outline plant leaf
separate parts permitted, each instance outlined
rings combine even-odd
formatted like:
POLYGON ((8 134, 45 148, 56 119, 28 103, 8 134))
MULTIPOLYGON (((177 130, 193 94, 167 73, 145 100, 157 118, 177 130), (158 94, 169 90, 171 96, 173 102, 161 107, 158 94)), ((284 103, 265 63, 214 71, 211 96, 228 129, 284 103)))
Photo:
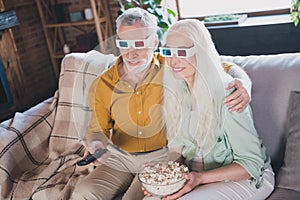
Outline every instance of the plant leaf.
POLYGON ((173 16, 169 14, 168 17, 168 23, 171 24, 172 24, 173 20, 172 17, 173 16))
POLYGON ((155 15, 154 12, 155 14, 155 10, 154 9, 149 7, 149 8, 146 9, 148 12, 154 15, 155 15))
POLYGON ((156 5, 160 5, 161 4, 161 0, 154 0, 154 2, 156 5))
POLYGON ((163 21, 159 21, 158 24, 159 27, 164 28, 169 28, 169 24, 167 22, 163 21))
POLYGON ((160 8, 156 8, 155 10, 154 8, 154 12, 155 16, 162 18, 163 18, 163 14, 161 9, 160 8))
POLYGON ((153 9, 155 8, 155 5, 153 1, 151 0, 150 0, 148 4, 149 7, 153 9))
POLYGON ((291 16, 291 17, 293 21, 296 17, 297 19, 297 12, 292 12, 290 16, 291 16))
POLYGON ((294 22, 294 25, 297 26, 299 22, 299 18, 296 18, 294 22))
POLYGON ((172 10, 169 8, 167 8, 167 10, 168 14, 173 15, 171 16, 176 17, 177 14, 172 10))

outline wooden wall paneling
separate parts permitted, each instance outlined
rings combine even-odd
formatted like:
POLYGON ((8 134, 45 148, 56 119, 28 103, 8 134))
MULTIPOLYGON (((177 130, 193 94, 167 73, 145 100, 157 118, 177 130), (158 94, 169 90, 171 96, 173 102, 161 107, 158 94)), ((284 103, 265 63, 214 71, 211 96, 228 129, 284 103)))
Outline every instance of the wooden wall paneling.
MULTIPOLYGON (((26 87, 24 86, 26 85, 23 80, 24 73, 21 67, 20 61, 14 41, 14 37, 12 33, 11 29, 10 29, 3 31, 2 37, 0 43, 0 50, 1 48, 0 54, 2 62, 6 76, 9 87, 13 100, 13 106, 8 109, 13 110, 18 109, 24 105, 24 96, 27 91, 26 87)), ((2 113, 2 115, 9 115, 9 114, 2 113)), ((5 117, 1 116, 1 119, 5 117)))
POLYGON ((22 112, 51 96, 52 96, 57 88, 57 82, 55 78, 47 46, 46 40, 43 33, 42 27, 35 2, 31 0, 5 0, 4 2, 7 10, 13 10, 16 12, 20 25, 7 30, 2 38, 0 52, 5 70, 6 79, 7 79, 13 99, 13 106, 5 105, 0 114, 0 121, 12 117, 15 111, 22 112))

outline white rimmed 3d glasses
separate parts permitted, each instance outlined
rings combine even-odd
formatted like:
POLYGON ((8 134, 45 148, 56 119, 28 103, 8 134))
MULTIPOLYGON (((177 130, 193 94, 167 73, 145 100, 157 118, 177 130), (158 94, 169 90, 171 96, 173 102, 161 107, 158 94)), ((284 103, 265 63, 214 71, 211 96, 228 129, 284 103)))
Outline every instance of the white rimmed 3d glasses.
POLYGON ((146 38, 147 39, 133 40, 124 40, 116 39, 116 46, 121 49, 129 49, 131 47, 135 49, 150 48, 152 48, 154 46, 154 42, 155 34, 157 33, 153 33, 146 38))
POLYGON ((181 58, 188 58, 194 55, 195 55, 196 51, 195 50, 195 46, 194 46, 190 48, 177 48, 161 47, 159 48, 160 52, 161 55, 165 57, 172 57, 175 53, 176 57, 181 58))

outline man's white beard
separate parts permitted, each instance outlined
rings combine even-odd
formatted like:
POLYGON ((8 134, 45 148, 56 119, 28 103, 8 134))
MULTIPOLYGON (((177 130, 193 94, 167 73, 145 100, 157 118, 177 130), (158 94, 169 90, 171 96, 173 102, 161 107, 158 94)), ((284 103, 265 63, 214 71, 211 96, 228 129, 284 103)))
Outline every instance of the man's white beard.
POLYGON ((138 66, 130 66, 127 61, 124 61, 129 74, 137 74, 142 72, 148 68, 149 67, 152 60, 152 58, 153 52, 152 52, 148 53, 148 54, 147 58, 140 60, 141 64, 138 66))

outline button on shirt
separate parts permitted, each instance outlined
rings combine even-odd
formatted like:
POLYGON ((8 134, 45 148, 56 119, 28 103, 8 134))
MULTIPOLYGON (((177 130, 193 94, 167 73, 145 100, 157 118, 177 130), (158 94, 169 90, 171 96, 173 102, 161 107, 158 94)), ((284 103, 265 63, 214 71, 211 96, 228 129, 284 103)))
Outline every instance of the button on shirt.
POLYGON ((141 82, 138 83, 136 89, 132 88, 128 82, 122 80, 118 70, 118 65, 123 62, 120 56, 115 65, 94 81, 91 87, 89 95, 90 103, 90 107, 93 111, 90 126, 87 135, 87 141, 98 139, 102 140, 106 138, 110 138, 110 130, 112 130, 111 140, 115 145, 124 150, 131 152, 144 152, 156 150, 166 146, 167 142, 165 135, 165 129, 162 118, 162 101, 163 93, 162 80, 164 67, 159 64, 164 60, 155 55, 149 70, 145 74, 141 82))

